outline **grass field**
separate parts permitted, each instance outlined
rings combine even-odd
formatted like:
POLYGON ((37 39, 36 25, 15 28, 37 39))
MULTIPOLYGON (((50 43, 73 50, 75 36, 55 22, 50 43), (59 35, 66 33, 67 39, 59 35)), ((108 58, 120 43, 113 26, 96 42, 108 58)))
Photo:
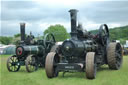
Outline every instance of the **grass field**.
POLYGON ((45 70, 43 69, 39 69, 38 71, 31 73, 27 73, 25 68, 24 66, 22 67, 21 68, 18 72, 8 72, 7 68, 6 67, 6 61, 9 55, 2 55, 0 58, 1 62, 0 60, 0 81, 1 85, 128 85, 128 56, 124 56, 123 59, 124 57, 123 61, 123 65, 121 69, 116 71, 112 70, 110 70, 109 71, 108 66, 102 66, 98 71, 96 77, 97 78, 93 80, 89 80, 85 77, 85 73, 84 72, 82 73, 79 72, 75 73, 66 73, 64 78, 62 75, 62 73, 59 74, 59 77, 51 79, 49 79, 46 77, 45 70))

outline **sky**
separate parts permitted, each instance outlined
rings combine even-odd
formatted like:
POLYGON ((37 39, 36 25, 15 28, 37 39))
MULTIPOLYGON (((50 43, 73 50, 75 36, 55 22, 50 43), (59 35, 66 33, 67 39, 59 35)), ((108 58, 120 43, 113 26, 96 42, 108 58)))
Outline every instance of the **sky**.
POLYGON ((32 32, 35 36, 38 36, 38 34, 43 35, 44 30, 48 28, 51 25, 61 24, 62 25, 67 29, 67 32, 70 32, 70 15, 68 11, 71 9, 75 9, 79 10, 77 16, 78 14, 77 18, 78 22, 83 24, 84 29, 89 30, 99 29, 100 25, 105 23, 106 24, 111 28, 116 27, 128 25, 128 1, 124 0, 126 1, 120 0, 121 1, 113 0, 101 0, 103 1, 97 0, 16 0, 1 0, 1 17, 0 15, 1 23, 1 36, 12 36, 15 34, 20 33, 20 27, 19 23, 25 22, 26 24, 26 33, 29 34, 31 30, 32 32))

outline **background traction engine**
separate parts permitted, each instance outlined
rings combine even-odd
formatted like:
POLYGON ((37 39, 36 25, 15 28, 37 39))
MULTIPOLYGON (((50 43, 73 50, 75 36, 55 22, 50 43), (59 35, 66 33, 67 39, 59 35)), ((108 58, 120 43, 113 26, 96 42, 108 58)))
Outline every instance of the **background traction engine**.
POLYGON ((112 69, 117 70, 121 67, 122 61, 122 49, 120 43, 111 43, 109 40, 109 30, 107 25, 105 24, 101 25, 97 34, 93 34, 88 32, 85 30, 83 30, 81 25, 79 24, 77 27, 77 10, 73 9, 68 12, 70 12, 71 20, 71 31, 70 36, 71 34, 71 39, 68 39, 63 42, 62 45, 56 45, 52 47, 51 52, 49 52, 46 58, 45 67, 46 74, 48 78, 52 78, 58 76, 58 73, 61 72, 77 72, 75 71, 85 72, 88 79, 94 79, 96 75, 97 68, 101 66, 101 65, 108 64, 109 68, 112 69))
POLYGON ((45 63, 45 58, 48 52, 50 52, 51 47, 55 44, 55 39, 53 35, 54 34, 47 34, 45 35, 43 40, 41 39, 40 39, 36 41, 35 42, 34 37, 30 32, 30 36, 29 34, 25 39, 25 23, 21 23, 20 26, 21 34, 21 38, 20 45, 16 46, 16 55, 10 56, 7 61, 7 69, 11 72, 15 72, 19 70, 20 68, 20 66, 24 66, 24 65, 26 66, 26 70, 29 72, 32 72, 38 69, 39 66, 43 67, 45 63))

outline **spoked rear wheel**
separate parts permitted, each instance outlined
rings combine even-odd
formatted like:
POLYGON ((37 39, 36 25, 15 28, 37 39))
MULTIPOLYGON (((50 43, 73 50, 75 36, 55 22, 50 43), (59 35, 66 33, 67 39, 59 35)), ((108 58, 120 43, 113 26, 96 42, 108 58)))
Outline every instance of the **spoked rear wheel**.
POLYGON ((120 68, 122 64, 122 48, 120 44, 121 43, 117 43, 113 42, 115 43, 110 43, 107 49, 107 59, 110 70, 111 69, 117 70, 120 69, 120 68))
POLYGON ((56 53, 55 52, 52 52, 48 53, 48 54, 46 58, 45 67, 46 74, 48 78, 58 77, 56 76, 58 76, 58 72, 56 71, 56 67, 54 65, 55 61, 56 63, 55 59, 56 53))
POLYGON ((33 55, 29 55, 26 60, 25 63, 27 72, 28 71, 29 72, 33 72, 37 70, 38 68, 38 64, 35 56, 33 55))
POLYGON ((18 60, 16 56, 17 55, 12 55, 14 56, 10 56, 7 60, 7 67, 8 71, 13 72, 15 72, 19 71, 20 67, 20 65, 18 60))
POLYGON ((94 79, 95 78, 97 69, 95 57, 95 52, 88 52, 86 55, 86 65, 84 66, 86 66, 85 70, 86 74, 86 77, 89 79, 94 79))

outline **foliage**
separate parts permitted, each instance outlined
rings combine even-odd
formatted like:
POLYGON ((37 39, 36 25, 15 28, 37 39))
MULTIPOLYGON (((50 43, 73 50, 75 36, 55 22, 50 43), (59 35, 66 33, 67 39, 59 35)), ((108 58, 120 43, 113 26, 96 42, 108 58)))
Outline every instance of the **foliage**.
MULTIPOLYGON (((22 34, 17 33, 19 34, 15 34, 13 38, 13 43, 14 45, 18 45, 20 43, 21 35, 22 34)), ((25 36, 27 36, 26 34, 25 36)))
POLYGON ((125 27, 119 27, 111 29, 110 30, 110 34, 111 40, 120 40, 123 45, 125 42, 125 40, 128 40, 128 26, 123 26, 125 27))
POLYGON ((12 43, 12 37, 0 36, 0 42, 3 44, 7 45, 11 43, 12 43))
POLYGON ((13 40, 12 44, 13 43, 15 45, 19 45, 20 41, 20 37, 14 37, 13 40))
POLYGON ((66 30, 65 27, 59 24, 55 25, 50 25, 52 26, 48 27, 49 28, 44 31, 44 34, 49 33, 53 33, 55 37, 56 41, 62 41, 68 38, 69 36, 69 35, 66 30))
POLYGON ((21 36, 21 34, 17 33, 19 34, 15 34, 14 37, 16 38, 21 36))
MULTIPOLYGON (((21 34, 19 33, 17 34, 16 35, 15 33, 14 38, 21 37, 21 34)), ((25 37, 27 37, 27 34, 25 34, 25 37)))

